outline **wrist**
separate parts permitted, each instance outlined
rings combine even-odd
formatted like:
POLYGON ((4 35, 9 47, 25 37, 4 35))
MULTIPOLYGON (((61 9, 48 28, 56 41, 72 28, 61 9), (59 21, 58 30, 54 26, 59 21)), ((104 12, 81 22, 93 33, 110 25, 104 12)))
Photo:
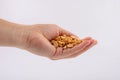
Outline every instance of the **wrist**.
POLYGON ((11 35, 12 37, 11 38, 12 42, 11 40, 12 43, 11 43, 13 47, 23 48, 23 45, 25 45, 25 41, 27 36, 27 34, 25 30, 25 27, 23 25, 17 24, 17 25, 13 27, 13 31, 11 35))
POLYGON ((17 47, 21 48, 24 43, 23 44, 25 37, 26 39, 26 34, 28 33, 25 33, 25 27, 22 25, 9 22, 8 22, 4 20, 1 20, 0 18, 0 46, 6 46, 17 47))

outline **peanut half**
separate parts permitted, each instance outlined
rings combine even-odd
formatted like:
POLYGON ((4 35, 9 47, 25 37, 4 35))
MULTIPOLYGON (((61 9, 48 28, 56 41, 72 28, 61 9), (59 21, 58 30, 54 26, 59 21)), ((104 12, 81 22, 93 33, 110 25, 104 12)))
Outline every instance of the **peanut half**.
POLYGON ((58 48, 58 47, 62 47, 63 49, 75 47, 74 46, 79 44, 83 41, 78 38, 74 36, 60 35, 62 36, 59 36, 49 42, 55 47, 58 48))

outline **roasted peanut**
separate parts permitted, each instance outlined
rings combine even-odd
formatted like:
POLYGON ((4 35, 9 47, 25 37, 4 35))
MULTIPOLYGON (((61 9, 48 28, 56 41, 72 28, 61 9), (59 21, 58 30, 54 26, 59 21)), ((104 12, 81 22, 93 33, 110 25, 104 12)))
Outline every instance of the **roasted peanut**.
POLYGON ((81 43, 83 41, 78 38, 74 36, 61 35, 63 36, 59 36, 54 39, 50 41, 51 44, 57 48, 60 47, 64 48, 63 49, 75 47, 74 46, 81 43))

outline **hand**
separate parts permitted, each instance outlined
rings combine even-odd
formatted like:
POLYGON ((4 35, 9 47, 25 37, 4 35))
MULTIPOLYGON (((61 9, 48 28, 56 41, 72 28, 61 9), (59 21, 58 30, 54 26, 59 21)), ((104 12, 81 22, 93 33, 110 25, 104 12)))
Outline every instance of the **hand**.
POLYGON ((56 49, 52 44, 51 46, 50 40, 51 40, 60 35, 76 36, 70 32, 63 29, 56 25, 52 24, 45 24, 29 25, 24 25, 12 23, 4 20, 0 19, 0 46, 8 46, 20 48, 27 50, 33 53, 34 54, 36 54, 42 56, 47 57, 51 59, 57 60, 58 59, 68 58, 72 58, 77 56, 83 53, 92 47, 97 43, 97 41, 89 37, 85 38, 81 44, 77 45, 72 48, 65 49, 59 48, 56 49))
POLYGON ((22 32, 24 37, 21 38, 23 39, 21 45, 22 43, 22 48, 23 48, 33 53, 33 54, 37 54, 38 55, 47 57, 54 60, 66 58, 72 58, 78 56, 86 51, 92 47, 98 42, 90 37, 85 38, 81 44, 77 45, 72 48, 62 50, 64 49, 60 48, 57 48, 57 49, 52 45, 51 44, 49 41, 58 36, 61 35, 65 34, 66 35, 72 35, 76 36, 70 32, 67 31, 63 29, 56 25, 52 24, 36 24, 38 25, 33 25, 26 27, 23 26, 21 27, 23 31, 22 30, 21 34, 22 32))

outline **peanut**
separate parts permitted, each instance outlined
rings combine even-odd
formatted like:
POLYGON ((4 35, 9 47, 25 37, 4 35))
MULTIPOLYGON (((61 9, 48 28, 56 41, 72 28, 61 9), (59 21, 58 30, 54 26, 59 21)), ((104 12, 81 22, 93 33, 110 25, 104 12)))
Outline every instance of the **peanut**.
POLYGON ((55 47, 58 48, 58 47, 62 47, 63 49, 70 48, 74 47, 74 46, 79 44, 83 41, 78 38, 74 36, 61 35, 63 36, 59 36, 49 42, 55 47))

